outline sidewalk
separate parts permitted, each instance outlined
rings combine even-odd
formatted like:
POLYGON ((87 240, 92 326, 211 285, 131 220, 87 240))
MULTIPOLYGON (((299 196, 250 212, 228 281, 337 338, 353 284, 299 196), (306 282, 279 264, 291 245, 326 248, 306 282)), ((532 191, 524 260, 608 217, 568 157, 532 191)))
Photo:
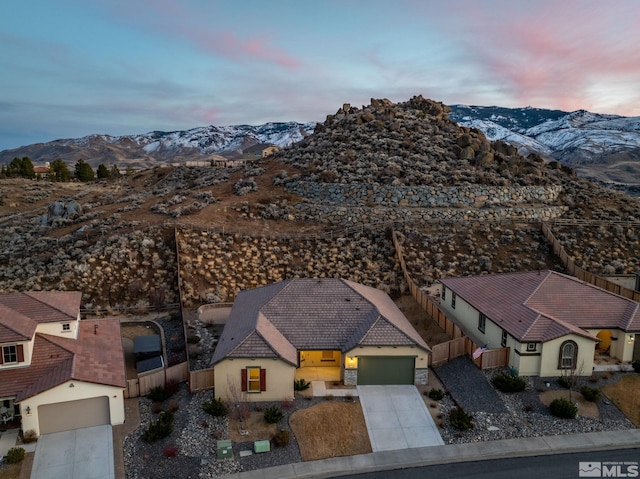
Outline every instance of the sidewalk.
POLYGON ((285 465, 225 476, 230 479, 276 479, 299 478, 326 478, 344 474, 351 474, 451 463, 511 457, 534 456, 576 452, 588 450, 604 450, 640 447, 640 428, 629 430, 598 432, 582 434, 549 436, 508 440, 491 441, 379 452, 370 454, 336 458, 285 465))
POLYGON ((139 427, 140 423, 139 407, 138 402, 139 398, 133 398, 125 399, 125 424, 114 426, 112 427, 114 459, 114 470, 116 479, 125 479, 125 474, 124 459, 123 442, 125 437, 139 427))

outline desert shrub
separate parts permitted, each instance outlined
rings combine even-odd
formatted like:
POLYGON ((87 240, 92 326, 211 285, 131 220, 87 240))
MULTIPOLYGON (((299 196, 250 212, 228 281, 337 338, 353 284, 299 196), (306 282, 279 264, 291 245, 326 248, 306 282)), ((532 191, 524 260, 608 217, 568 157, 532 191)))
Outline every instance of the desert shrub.
POLYGON ((227 405, 223 402, 221 398, 214 398, 210 401, 207 401, 202 404, 202 407, 204 411, 213 416, 219 417, 228 415, 228 409, 227 405))
POLYGON ((24 432, 22 440, 24 444, 32 443, 36 441, 37 441, 37 436, 35 430, 31 429, 24 432))
POLYGON ((600 399, 601 395, 601 393, 600 389, 587 386, 583 386, 580 390, 580 392, 586 400, 592 402, 596 402, 600 399))
POLYGON ((162 402, 167 399, 174 395, 179 389, 179 384, 174 382, 167 382, 165 386, 156 386, 150 390, 146 397, 154 402, 162 402))
POLYGON ((275 446, 279 447, 283 447, 289 444, 290 440, 290 434, 288 431, 284 430, 280 430, 274 435, 273 440, 275 446))
POLYGON ((444 392, 440 389, 432 388, 428 393, 428 397, 433 400, 438 401, 444 398, 444 392))
POLYGON ((163 449, 163 453, 164 457, 169 458, 173 458, 177 456, 178 454, 178 450, 176 446, 172 445, 168 445, 163 449))
POLYGON ((153 414, 158 414, 163 411, 163 407, 161 403, 157 402, 153 402, 151 406, 151 410, 153 414))
POLYGON ((273 405, 266 408, 264 414, 264 418, 267 423, 274 424, 278 423, 284 416, 283 412, 278 406, 273 405))
POLYGON ((291 409, 294 405, 294 401, 290 399, 284 399, 282 402, 282 409, 291 409))
POLYGON ((496 389, 502 392, 509 393, 520 392, 525 390, 526 386, 526 381, 522 378, 518 376, 514 376, 504 373, 502 373, 497 375, 492 378, 492 383, 496 389))
POLYGON ((294 380, 294 390, 297 391, 303 391, 308 389, 311 385, 311 384, 301 377, 300 379, 296 380, 294 380))
POLYGON ((166 382, 164 390, 165 390, 165 394, 167 395, 167 398, 172 396, 179 392, 180 387, 180 383, 176 381, 172 380, 170 380, 166 382))
POLYGON ((474 427, 473 422, 473 416, 469 414, 461 407, 455 407, 449 414, 449 422, 453 428, 459 431, 463 431, 471 429, 474 427))
POLYGON ((575 379, 570 377, 565 376, 561 376, 557 379, 557 383, 561 386, 568 389, 575 385, 575 379))
POLYGON ((195 335, 189 335, 186 340, 188 344, 196 344, 200 342, 201 340, 201 338, 199 336, 195 335))
POLYGON ((636 373, 640 373, 640 360, 637 360, 632 362, 632 366, 634 370, 636 373))
POLYGON ((257 184, 253 178, 245 178, 240 180, 233 185, 233 194, 241 196, 258 190, 257 184))
POLYGON ((169 403, 168 408, 168 410, 171 412, 175 412, 179 410, 179 404, 177 401, 173 400, 169 403))
POLYGON ((160 414, 157 420, 151 423, 141 436, 143 440, 148 443, 153 443, 171 434, 173 428, 174 414, 168 411, 160 413, 160 414))
POLYGON ((568 400, 564 398, 555 398, 550 404, 549 408, 550 412, 553 416, 565 419, 572 419, 576 417, 578 408, 575 404, 568 400))
POLYGON ((21 447, 13 447, 8 450, 5 459, 8 464, 16 464, 20 462, 24 459, 25 455, 25 449, 21 447))

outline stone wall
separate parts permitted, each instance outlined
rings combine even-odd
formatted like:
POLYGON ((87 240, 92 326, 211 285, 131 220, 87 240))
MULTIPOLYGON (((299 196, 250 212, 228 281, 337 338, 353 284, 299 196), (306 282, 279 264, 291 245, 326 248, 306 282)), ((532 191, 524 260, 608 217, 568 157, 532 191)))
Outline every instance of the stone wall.
POLYGON ((507 187, 483 185, 440 186, 402 186, 371 184, 350 184, 290 181, 285 185, 289 190, 309 199, 324 203, 347 205, 358 205, 395 207, 419 207, 426 208, 459 207, 482 208, 497 206, 510 206, 524 204, 554 204, 562 190, 562 186, 521 186, 507 187))

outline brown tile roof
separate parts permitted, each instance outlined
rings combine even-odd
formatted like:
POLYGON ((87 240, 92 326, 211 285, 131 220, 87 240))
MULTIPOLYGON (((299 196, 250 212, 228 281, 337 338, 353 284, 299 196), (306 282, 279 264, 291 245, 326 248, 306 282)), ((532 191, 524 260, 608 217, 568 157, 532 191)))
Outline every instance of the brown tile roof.
POLYGON ((77 340, 39 333, 35 335, 33 356, 30 366, 5 369, 0 369, 0 396, 9 397, 13 396, 19 401, 38 394, 70 380, 76 380, 125 388, 126 384, 124 362, 119 321, 115 319, 81 320, 77 340))
POLYGON ((297 350, 336 350, 347 351, 360 344, 384 346, 414 344, 428 351, 428 346, 385 292, 376 289, 341 279, 326 278, 322 279, 294 279, 241 292, 235 301, 211 362, 216 363, 227 357, 264 357, 272 350, 271 358, 277 356, 297 366, 297 350))
POLYGON ((571 333, 595 339, 583 329, 618 328, 628 331, 640 331, 640 304, 570 276, 552 271, 537 271, 499 274, 470 277, 446 278, 441 281, 445 286, 520 341, 545 341, 571 333))
POLYGON ((0 293, 0 343, 30 340, 33 336, 38 323, 72 321, 76 320, 80 309, 81 299, 81 292, 69 292, 51 291, 49 292, 22 292, 0 293))

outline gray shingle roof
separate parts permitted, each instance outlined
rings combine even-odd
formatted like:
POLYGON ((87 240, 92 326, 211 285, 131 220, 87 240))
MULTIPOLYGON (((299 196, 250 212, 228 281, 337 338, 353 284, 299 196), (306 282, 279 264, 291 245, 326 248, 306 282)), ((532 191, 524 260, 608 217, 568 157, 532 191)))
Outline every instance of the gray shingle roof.
POLYGON ((295 279, 240 292, 233 306, 211 362, 216 363, 227 357, 265 357, 271 349, 272 357, 279 357, 297 366, 297 350, 336 350, 347 351, 358 345, 416 345, 428 351, 428 346, 385 292, 376 289, 341 279, 325 278, 321 279, 295 279))
POLYGON ((520 341, 547 341, 571 333, 595 339, 583 329, 618 328, 628 331, 640 331, 640 304, 631 300, 607 291, 573 277, 552 271, 538 271, 499 274, 470 277, 446 278, 441 281, 445 286, 520 341))

